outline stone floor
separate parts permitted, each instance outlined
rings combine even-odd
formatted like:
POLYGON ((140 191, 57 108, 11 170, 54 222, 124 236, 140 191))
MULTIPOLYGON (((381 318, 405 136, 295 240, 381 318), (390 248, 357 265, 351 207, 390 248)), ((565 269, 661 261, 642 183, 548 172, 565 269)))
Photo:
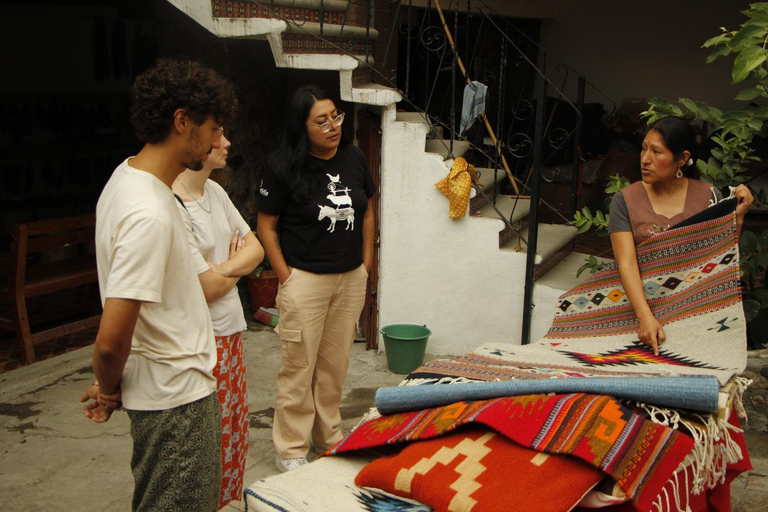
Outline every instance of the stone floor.
MULTIPOLYGON (((131 443, 126 415, 118 412, 107 424, 97 425, 83 417, 78 399, 92 378, 89 346, 0 375, 0 510, 6 511, 129 511, 132 491, 132 478, 129 467, 131 443)), ((251 443, 247 461, 246 484, 276 473, 271 437, 275 381, 280 359, 280 341, 270 329, 248 331, 244 337, 249 393, 251 443)), ((768 382, 759 372, 768 372, 768 350, 750 357, 750 375, 755 381, 745 400, 750 419, 746 427, 747 441, 755 469, 736 480, 732 486, 734 512, 764 511, 768 498, 768 417, 766 409, 768 382)), ((353 346, 349 376, 345 387, 342 405, 343 429, 350 430, 372 405, 377 387, 395 385, 404 377, 388 372, 385 355, 366 350, 364 342, 353 346)), ((244 503, 238 502, 226 507, 228 511, 244 511, 244 503)))

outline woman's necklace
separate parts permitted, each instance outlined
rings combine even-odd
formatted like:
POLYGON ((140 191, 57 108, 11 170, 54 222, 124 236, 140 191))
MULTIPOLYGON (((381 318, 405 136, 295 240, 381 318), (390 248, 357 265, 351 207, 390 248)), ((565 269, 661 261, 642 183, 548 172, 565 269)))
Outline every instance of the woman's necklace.
MULTIPOLYGON (((183 182, 179 176, 179 181, 182 186, 187 193, 196 203, 202 209, 207 213, 211 214, 210 199, 209 200, 209 209, 206 209, 201 202, 201 201, 195 198, 188 189, 183 182)), ((203 195, 205 195, 205 189, 203 189, 203 195)), ((202 195, 201 198, 202 200, 202 195)))

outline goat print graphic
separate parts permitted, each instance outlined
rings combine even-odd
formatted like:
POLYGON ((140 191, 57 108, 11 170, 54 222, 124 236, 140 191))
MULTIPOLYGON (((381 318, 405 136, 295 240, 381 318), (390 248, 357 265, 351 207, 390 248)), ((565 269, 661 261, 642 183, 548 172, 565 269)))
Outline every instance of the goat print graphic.
POLYGON ((352 208, 352 200, 349 194, 350 189, 344 186, 340 181, 339 175, 334 176, 326 174, 331 182, 327 186, 330 193, 325 197, 332 202, 334 206, 318 205, 319 209, 318 221, 320 221, 326 218, 330 219, 330 225, 327 230, 331 232, 334 232, 337 221, 346 221, 347 225, 346 230, 354 230, 354 208, 352 208))

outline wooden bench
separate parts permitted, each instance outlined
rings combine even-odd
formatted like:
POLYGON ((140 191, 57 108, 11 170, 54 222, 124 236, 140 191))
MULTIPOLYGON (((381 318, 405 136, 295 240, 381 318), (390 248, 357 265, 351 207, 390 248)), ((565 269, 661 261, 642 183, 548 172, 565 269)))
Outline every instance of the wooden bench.
POLYGON ((15 332, 21 348, 23 360, 27 363, 35 362, 34 344, 98 325, 100 318, 100 306, 94 306, 95 300, 85 305, 88 318, 71 321, 73 313, 83 312, 83 304, 71 303, 42 312, 36 324, 44 323, 47 327, 39 332, 32 333, 28 311, 28 299, 97 282, 97 270, 94 248, 95 214, 77 216, 24 223, 15 225, 9 259, 3 263, 2 273, 4 280, 0 285, 0 294, 9 311, 8 317, 0 316, 0 328, 15 332), (68 320, 66 324, 50 326, 63 318, 68 320))

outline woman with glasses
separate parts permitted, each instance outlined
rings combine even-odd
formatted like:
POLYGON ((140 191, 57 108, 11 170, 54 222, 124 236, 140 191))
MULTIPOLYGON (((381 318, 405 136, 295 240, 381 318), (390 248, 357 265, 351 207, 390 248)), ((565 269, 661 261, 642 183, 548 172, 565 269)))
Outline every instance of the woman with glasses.
POLYGON ((344 116, 322 90, 314 86, 303 86, 295 92, 288 106, 285 129, 280 146, 272 155, 260 186, 257 232, 280 283, 277 301, 279 324, 276 329, 282 340, 282 364, 279 372, 273 430, 277 469, 283 473, 303 466, 311 444, 319 454, 341 440, 339 404, 358 321, 364 303, 368 273, 372 264, 374 223, 371 201, 375 188, 365 157, 359 149, 342 141, 341 130, 344 116))
POLYGON ((214 369, 222 421, 222 481, 218 509, 224 508, 229 502, 242 500, 244 474, 249 442, 249 424, 242 333, 247 327, 236 284, 241 277, 252 272, 264 257, 263 248, 223 188, 208 177, 213 170, 225 167, 230 143, 222 131, 220 147, 212 149, 199 172, 188 168, 178 176, 172 186, 174 192, 181 200, 178 206, 186 225, 196 270, 210 311, 217 348, 217 363, 214 369))

